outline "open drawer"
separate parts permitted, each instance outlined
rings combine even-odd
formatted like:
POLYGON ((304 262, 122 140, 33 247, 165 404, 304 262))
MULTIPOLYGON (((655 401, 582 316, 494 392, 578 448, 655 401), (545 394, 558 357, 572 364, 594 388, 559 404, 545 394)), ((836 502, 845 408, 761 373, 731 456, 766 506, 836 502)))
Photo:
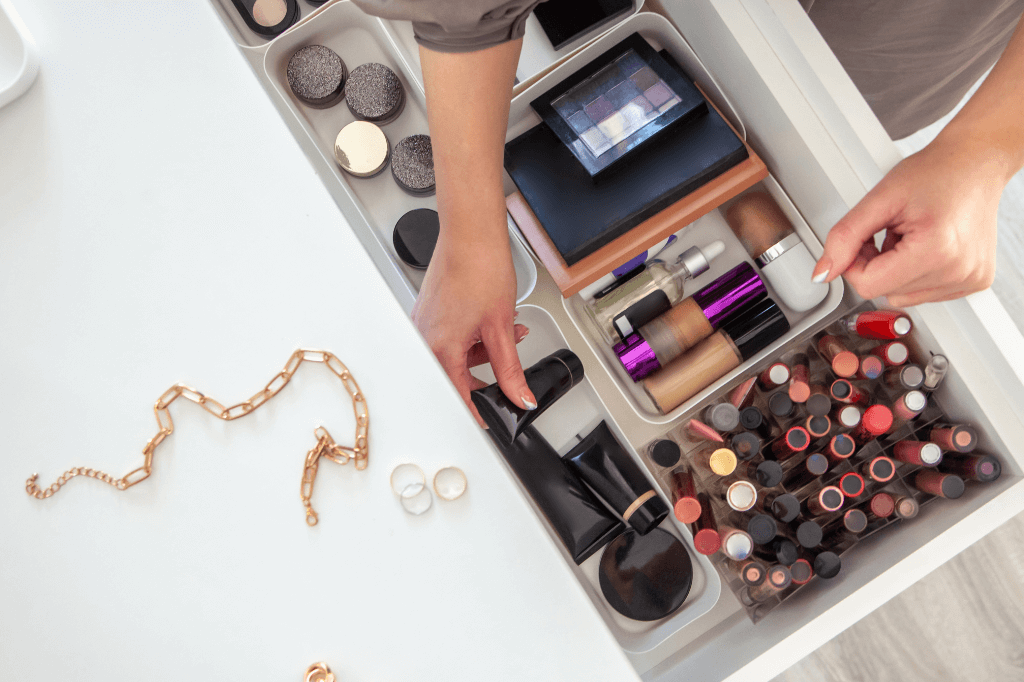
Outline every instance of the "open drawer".
MULTIPOLYGON (((814 581, 754 625, 733 593, 723 587, 715 605, 677 627, 660 629, 654 636, 632 632, 602 612, 640 674, 650 680, 768 680, 1020 510, 1024 508, 1024 450, 1015 445, 1024 441, 1024 341, 990 293, 910 310, 918 351, 946 354, 952 368, 933 400, 949 418, 972 424, 981 436, 979 450, 998 456, 1003 466, 1003 476, 991 484, 970 486, 963 498, 926 505, 913 523, 872 536, 844 555, 844 573, 831 582, 814 581)), ((794 213, 822 242, 831 227, 899 157, 866 116, 863 100, 847 107, 848 89, 821 85, 828 63, 817 64, 800 50, 806 26, 786 9, 784 0, 663 0, 661 8, 712 80, 701 84, 721 109, 734 112, 737 126, 768 165, 774 186, 790 201, 794 213)), ((303 116, 280 83, 280 66, 285 43, 307 33, 325 41, 346 27, 329 23, 353 7, 339 1, 314 14, 269 45, 242 48, 264 86, 350 224, 405 307, 410 310, 417 282, 401 271, 373 219, 375 194, 351 189, 322 147, 321 120, 303 116)), ((585 421, 570 428, 548 422, 546 435, 565 437, 593 425, 587 419, 606 418, 640 464, 648 465, 639 448, 674 429, 690 414, 688 408, 663 420, 643 418, 573 319, 571 301, 566 303, 548 274, 538 267, 535 284, 523 302, 547 326, 556 346, 563 343, 579 355, 587 372, 587 390, 567 396, 561 413, 573 414, 573 399, 580 399, 585 421)), ((382 38, 381 49, 396 55, 393 63, 415 93, 418 80, 398 46, 402 41, 382 22, 365 29, 382 38)), ((796 334, 804 340, 863 303, 848 288, 827 314, 796 334)), ((586 583, 593 578, 566 558, 567 568, 575 573, 601 612, 600 593, 586 583)), ((731 385, 727 379, 699 400, 720 398, 731 385)), ((530 350, 542 355, 556 348, 530 350)))

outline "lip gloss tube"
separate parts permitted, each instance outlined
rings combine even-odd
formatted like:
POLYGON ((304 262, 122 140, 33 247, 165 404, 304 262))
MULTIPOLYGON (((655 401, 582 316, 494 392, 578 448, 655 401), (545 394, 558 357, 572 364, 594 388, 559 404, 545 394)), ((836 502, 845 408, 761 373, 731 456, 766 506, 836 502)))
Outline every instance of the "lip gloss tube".
POLYGON ((860 366, 859 360, 855 354, 848 350, 840 337, 825 335, 818 340, 817 347, 820 353, 831 366, 833 373, 842 378, 850 378, 855 376, 860 366))
POLYGON ((788 383, 791 373, 789 366, 782 362, 777 361, 763 371, 757 378, 757 383, 761 390, 767 392, 775 389, 788 383))
POLYGON ((762 487, 769 488, 779 485, 783 478, 783 469, 779 463, 771 460, 760 462, 748 461, 737 467, 735 474, 746 480, 756 483, 762 487))
POLYGON ((835 486, 825 486, 805 501, 805 508, 809 515, 814 516, 822 516, 839 510, 843 505, 845 498, 841 490, 835 486))
POLYGON ((746 307, 722 323, 722 328, 644 380, 643 387, 662 414, 666 414, 685 402, 721 377, 756 355, 787 332, 790 327, 783 313, 771 299, 764 299, 746 307))
POLYGON ((673 490, 673 507, 676 518, 681 522, 687 524, 694 523, 700 516, 702 509, 697 497, 696 487, 691 471, 677 471, 672 474, 673 490))
POLYGON ((945 450, 966 454, 974 450, 977 444, 978 438, 977 433, 972 426, 965 425, 947 425, 932 427, 929 436, 929 441, 935 443, 945 450))
POLYGON ((772 492, 764 495, 758 500, 758 509, 772 516, 781 523, 790 523, 798 517, 801 509, 799 500, 791 493, 772 492))
POLYGON ((791 585, 800 586, 808 583, 814 574, 811 563, 806 558, 799 558, 790 568, 792 581, 791 585))
POLYGON ((763 412, 757 406, 749 406, 742 409, 740 413, 740 423, 742 428, 749 432, 755 433, 762 438, 766 440, 770 439, 772 434, 771 426, 765 417, 763 412))
POLYGON ((719 526, 719 532, 721 543, 721 551, 723 555, 733 562, 741 562, 749 558, 753 551, 754 545, 750 535, 744 531, 728 526, 719 526))
POLYGON ((881 340, 894 340, 907 335, 912 330, 912 322, 903 312, 892 310, 875 310, 851 315, 842 320, 842 325, 848 332, 853 333, 863 338, 881 340))
POLYGON ((811 453, 804 460, 789 472, 783 484, 786 489, 797 490, 818 479, 828 471, 828 460, 824 455, 816 453, 811 453))
POLYGON ((895 500, 889 493, 883 492, 879 492, 872 496, 867 506, 867 512, 869 519, 872 518, 882 520, 886 519, 893 515, 895 508, 895 500))
POLYGON ((742 480, 732 483, 728 488, 725 495, 726 501, 730 508, 739 512, 745 512, 754 507, 758 497, 756 488, 749 482, 742 480))
POLYGON ((1001 474, 1001 464, 996 458, 989 455, 978 454, 972 455, 965 455, 951 454, 941 463, 941 471, 957 475, 965 479, 986 483, 993 481, 999 478, 1001 474))
POLYGON ((693 538, 696 551, 707 556, 713 555, 721 548, 721 540, 710 502, 706 493, 698 493, 698 500, 701 506, 701 514, 694 523, 694 531, 693 538))
POLYGON ((838 379, 831 384, 830 393, 833 398, 839 402, 846 404, 857 405, 865 405, 870 401, 870 396, 864 391, 846 379, 838 379))
POLYGON ((963 495, 965 488, 964 480, 955 474, 948 474, 929 469, 924 469, 917 472, 913 480, 914 487, 923 492, 932 495, 949 499, 956 499, 963 495))
POLYGON ((909 351, 906 345, 900 341, 891 341, 886 343, 875 346, 869 352, 873 355, 882 359, 886 366, 891 367, 901 366, 906 363, 909 358, 909 351))
POLYGON ((757 381, 757 377, 752 377, 745 380, 734 389, 729 395, 729 402, 741 412, 746 408, 752 405, 755 397, 755 386, 757 381))
POLYGON ((665 439, 661 439, 652 444, 649 450, 650 459, 660 466, 666 468, 671 468, 678 464, 681 457, 681 449, 675 442, 665 439))
POLYGON ((724 443, 724 439, 716 430, 704 423, 695 419, 691 419, 684 428, 684 431, 689 438, 693 440, 702 440, 720 443, 724 443))
POLYGON ((880 358, 873 355, 868 355, 860 358, 860 366, 857 374, 857 378, 867 380, 874 380, 881 376, 885 369, 885 365, 880 358))
POLYGON ((731 474, 735 471, 737 464, 737 459, 735 453, 728 448, 709 446, 700 451, 693 456, 694 463, 700 466, 705 470, 710 472, 718 476, 727 476, 731 474))
POLYGON ((831 421, 828 416, 811 416, 804 422, 804 428, 812 438, 816 439, 826 437, 831 430, 831 421))
POLYGON ((917 365, 911 364, 907 364, 899 367, 891 367, 885 370, 883 377, 883 381, 888 388, 907 390, 916 390, 921 388, 925 379, 925 375, 921 368, 917 365))
POLYGON ((880 455, 867 462, 862 465, 861 472, 865 478, 869 478, 877 483, 886 483, 894 478, 895 472, 895 464, 890 458, 883 455, 880 455))
POLYGON ((754 434, 747 431, 737 433, 733 436, 730 442, 730 447, 739 459, 744 460, 750 460, 760 453, 761 447, 761 440, 754 434))
POLYGON ((847 434, 838 434, 829 441, 824 453, 832 464, 837 464, 841 461, 850 458, 854 453, 856 449, 856 443, 847 434))
POLYGON ((756 587, 764 583, 767 575, 766 569, 761 563, 754 559, 749 559, 740 562, 730 561, 729 566, 733 570, 743 583, 745 587, 756 587))
POLYGON ((749 263, 743 262, 696 293, 649 322, 614 346, 613 350, 632 380, 638 382, 671 362, 712 335, 735 313, 766 296, 765 285, 749 263))
POLYGON ((860 425, 849 434, 855 441, 863 443, 883 435, 891 429, 893 424, 893 415, 891 410, 883 405, 872 405, 863 412, 860 425))
POLYGON ((832 418, 833 422, 841 429, 852 429, 859 425, 861 420, 861 411, 857 406, 851 405, 840 405, 833 411, 832 418))
POLYGON ((846 498, 853 498, 858 497, 864 493, 865 487, 864 479, 860 474, 853 472, 849 472, 842 475, 838 485, 846 498))
POLYGON ((804 403, 810 396, 809 373, 809 359, 807 355, 802 353, 797 353, 793 358, 791 370, 791 374, 788 387, 788 395, 792 402, 797 403, 804 403))
POLYGON ((913 497, 901 497, 895 500, 895 514, 898 518, 906 520, 916 517, 919 511, 919 504, 913 497))
POLYGON ((783 437, 775 441, 772 448, 772 452, 775 459, 779 461, 783 461, 804 450, 806 450, 810 442, 810 437, 807 431, 801 426, 793 426, 787 430, 783 437))
POLYGON ((936 467, 943 459, 943 451, 936 443, 905 440, 894 444, 892 452, 893 458, 904 463, 926 467, 936 467))
POLYGON ((933 355, 925 367, 924 372, 923 389, 930 392, 936 390, 943 380, 948 370, 948 361, 946 357, 942 355, 933 355))
POLYGON ((790 586, 792 582, 792 575, 788 568, 782 565, 773 565, 767 569, 767 576, 765 582, 758 586, 745 588, 740 594, 740 601, 747 606, 753 606, 766 600, 782 591, 790 586))

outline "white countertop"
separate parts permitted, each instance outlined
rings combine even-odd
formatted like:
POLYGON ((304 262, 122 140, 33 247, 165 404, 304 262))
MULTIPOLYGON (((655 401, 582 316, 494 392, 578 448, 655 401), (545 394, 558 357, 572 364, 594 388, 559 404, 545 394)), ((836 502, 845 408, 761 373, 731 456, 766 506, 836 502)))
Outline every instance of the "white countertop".
POLYGON ((15 2, 40 48, 40 77, 24 97, 0 110, 0 437, 0 679, 299 680, 307 664, 324 659, 343 680, 627 680, 636 676, 584 592, 358 243, 207 1, 15 2), (299 496, 302 462, 322 422, 342 444, 350 441, 353 427, 349 399, 322 366, 304 365, 284 393, 254 415, 227 424, 180 400, 171 407, 177 430, 156 453, 152 478, 122 493, 94 480, 74 479, 52 499, 37 502, 22 491, 26 477, 37 471, 44 487, 69 466, 89 466, 120 476, 142 464, 141 448, 157 429, 150 406, 169 385, 181 380, 230 405, 259 390, 298 346, 331 349, 350 367, 367 397, 372 421, 370 465, 366 471, 324 462, 312 497, 321 524, 307 529, 299 496), (414 460, 430 475, 450 463, 467 471, 470 492, 456 502, 440 502, 421 518, 404 514, 387 483, 394 465, 414 460))

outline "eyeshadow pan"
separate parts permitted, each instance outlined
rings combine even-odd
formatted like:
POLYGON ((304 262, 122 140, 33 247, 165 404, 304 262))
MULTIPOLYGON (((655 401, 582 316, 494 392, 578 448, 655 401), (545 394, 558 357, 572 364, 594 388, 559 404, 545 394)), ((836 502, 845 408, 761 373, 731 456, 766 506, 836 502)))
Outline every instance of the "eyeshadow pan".
POLYGON ((573 130, 578 134, 582 134, 584 131, 593 126, 593 122, 582 110, 566 119, 573 130))
POLYGON ((630 78, 633 82, 641 91, 645 91, 652 87, 661 81, 658 75, 649 66, 645 66, 630 76, 630 78))
POLYGON ((680 99, 674 96, 658 108, 659 114, 663 113, 680 103, 680 99))
POLYGON ((646 114, 644 108, 637 104, 631 102, 624 107, 620 111, 627 122, 626 129, 627 129, 626 136, 630 135, 645 125, 651 120, 646 114))
POLYGON ((595 156, 599 155, 611 148, 611 144, 602 132, 597 127, 593 127, 581 133, 580 137, 595 156))
POLYGON ((616 109, 620 109, 642 92, 637 88, 633 82, 627 79, 619 83, 606 92, 606 97, 616 109))
POLYGON ((647 98, 641 95, 632 100, 630 104, 635 105, 640 108, 645 116, 649 115, 654 111, 654 107, 647 98))
POLYGON ((252 15, 256 22, 262 26, 267 27, 273 27, 280 23, 285 19, 287 12, 287 6, 284 0, 256 0, 253 5, 252 15))
POLYGON ((660 79, 656 84, 647 89, 644 93, 648 100, 652 103, 654 107, 659 108, 673 98, 673 93, 660 79))
POLYGON ((610 115, 615 112, 615 108, 605 97, 601 96, 596 99, 585 106, 584 110, 593 122, 599 122, 610 115))

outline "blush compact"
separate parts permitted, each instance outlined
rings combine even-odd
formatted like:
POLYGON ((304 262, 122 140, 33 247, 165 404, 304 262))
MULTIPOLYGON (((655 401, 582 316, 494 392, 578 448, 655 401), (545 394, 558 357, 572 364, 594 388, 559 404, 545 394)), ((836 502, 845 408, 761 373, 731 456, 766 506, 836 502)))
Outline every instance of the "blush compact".
POLYGON ((395 120, 403 111, 405 103, 405 94, 403 85, 397 75, 388 67, 379 63, 367 63, 359 66, 352 70, 346 88, 346 101, 352 114, 358 119, 385 125, 395 120))
POLYGON ((633 530, 628 530, 610 543, 601 558, 599 572, 600 587, 607 601, 615 610, 630 619, 641 621, 654 621, 668 616, 682 605, 689 593, 693 579, 693 568, 691 558, 681 541, 669 532, 659 528, 642 536, 633 530))
POLYGON ((296 0, 231 0, 233 4, 248 27, 257 34, 266 38, 274 38, 283 32, 295 22, 300 14, 296 0))
POLYGON ((294 95, 307 106, 320 109, 327 108, 339 102, 344 95, 344 88, 348 73, 345 63, 338 54, 329 48, 322 45, 307 45, 296 51, 288 62, 286 73, 288 84, 294 95))

